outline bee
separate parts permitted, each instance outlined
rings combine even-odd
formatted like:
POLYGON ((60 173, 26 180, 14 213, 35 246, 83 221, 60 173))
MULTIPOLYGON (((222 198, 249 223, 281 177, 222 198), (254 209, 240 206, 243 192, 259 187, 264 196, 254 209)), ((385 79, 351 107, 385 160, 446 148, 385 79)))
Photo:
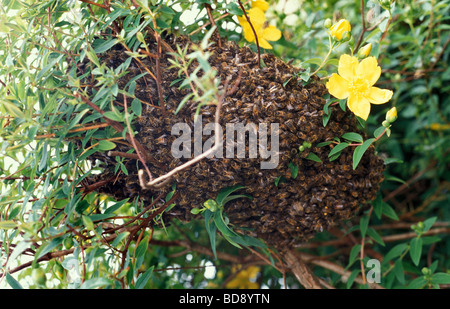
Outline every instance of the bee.
POLYGON ((294 226, 297 226, 298 222, 297 224, 297 221, 290 217, 287 217, 286 219, 286 223, 287 221, 290 225, 294 226))

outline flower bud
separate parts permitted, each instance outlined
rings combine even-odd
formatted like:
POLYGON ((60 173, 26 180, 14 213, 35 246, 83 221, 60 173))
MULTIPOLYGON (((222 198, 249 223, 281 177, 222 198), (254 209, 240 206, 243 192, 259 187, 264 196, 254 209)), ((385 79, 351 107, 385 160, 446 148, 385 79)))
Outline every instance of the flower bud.
POLYGON ((388 123, 393 123, 397 118, 397 112, 396 107, 392 107, 386 114, 386 121, 390 122, 388 123))
POLYGON ((345 19, 341 19, 340 21, 333 25, 330 29, 330 33, 335 39, 339 41, 342 40, 345 31, 346 32, 350 32, 351 30, 351 26, 349 22, 345 19))
POLYGON ((391 124, 390 123, 389 121, 385 120, 382 122, 382 126, 386 128, 389 128, 391 124))
POLYGON ((352 37, 350 32, 349 31, 345 31, 342 36, 342 39, 340 39, 344 42, 350 41, 351 37, 352 37))
POLYGON ((358 54, 357 53, 358 58, 362 59, 368 57, 371 51, 372 47, 372 43, 370 43, 359 49, 358 54))
POLYGON ((332 22, 330 18, 327 18, 324 22, 324 28, 330 29, 332 25, 332 22))

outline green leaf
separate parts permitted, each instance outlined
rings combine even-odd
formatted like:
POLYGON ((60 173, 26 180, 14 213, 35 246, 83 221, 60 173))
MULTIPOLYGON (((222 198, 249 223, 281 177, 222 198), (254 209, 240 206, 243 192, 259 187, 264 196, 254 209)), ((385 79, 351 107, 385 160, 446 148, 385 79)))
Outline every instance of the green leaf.
POLYGON ((441 272, 440 272, 433 274, 431 278, 432 283, 439 284, 450 284, 450 274, 441 272))
POLYGON ((346 287, 348 289, 350 289, 353 284, 353 283, 357 276, 359 274, 361 270, 360 269, 356 269, 352 271, 347 280, 346 287))
POLYGON ((363 143, 363 138, 360 134, 352 132, 348 133, 346 133, 342 135, 342 138, 347 139, 347 140, 356 142, 363 143))
POLYGON ((137 280, 135 285, 135 289, 144 289, 144 288, 148 281, 151 277, 153 272, 154 266, 153 266, 143 273, 140 274, 137 280))
POLYGON ((121 201, 120 201, 109 207, 103 212, 106 214, 111 214, 113 213, 121 207, 126 203, 127 203, 129 199, 128 198, 121 201))
POLYGON ((325 141, 327 142, 322 142, 317 144, 316 147, 323 147, 328 145, 332 143, 332 141, 325 141))
POLYGON ((332 149, 328 155, 328 157, 332 157, 332 156, 337 154, 339 153, 349 145, 348 143, 343 142, 339 144, 338 144, 332 149))
POLYGON ((405 284, 405 279, 404 272, 403 263, 401 259, 398 259, 394 264, 393 272, 395 275, 397 279, 401 284, 405 284))
POLYGON ((390 205, 385 202, 382 202, 382 213, 386 216, 394 220, 398 221, 399 219, 395 211, 390 205))
POLYGON ((114 149, 116 146, 116 144, 110 141, 104 140, 100 140, 98 145, 97 148, 98 149, 104 151, 114 149))
POLYGON ((226 5, 226 8, 231 14, 241 16, 243 15, 243 11, 242 10, 239 6, 239 5, 234 2, 231 2, 226 5))
POLYGON ((360 244, 357 244, 352 247, 352 248, 349 255, 349 262, 347 266, 347 268, 351 266, 357 259, 359 257, 361 246, 360 244))
POLYGON ((361 159, 365 152, 373 142, 376 139, 372 138, 363 142, 363 144, 356 147, 353 154, 353 169, 355 170, 359 163, 361 159))
POLYGON ((23 113, 21 109, 14 104, 7 101, 3 100, 1 104, 4 106, 11 115, 17 118, 23 119, 26 118, 24 113, 23 113))
POLYGON ((216 229, 217 229, 213 219, 213 213, 209 210, 208 209, 204 212, 205 222, 205 226, 209 237, 212 250, 215 257, 217 260, 216 247, 216 229))
POLYGON ((141 116, 142 112, 142 104, 140 100, 136 98, 132 101, 131 106, 132 111, 138 116, 141 116))
POLYGON ((5 221, 0 221, 0 229, 13 229, 18 227, 18 224, 12 220, 7 220, 5 221))
POLYGON ((293 179, 297 179, 296 178, 298 174, 298 166, 293 164, 292 162, 289 162, 288 167, 290 168, 291 176, 293 179))
POLYGON ((423 222, 424 226, 423 233, 425 233, 430 230, 430 229, 433 225, 437 219, 437 217, 432 217, 428 219, 427 219, 424 221, 423 222))
POLYGON ((5 277, 7 283, 14 289, 23 289, 23 288, 17 280, 12 277, 9 273, 10 272, 6 272, 5 277))
POLYGON ((374 241, 383 246, 385 246, 385 245, 384 241, 383 241, 381 236, 377 233, 375 229, 371 228, 368 228, 367 233, 374 241))
POLYGON ((80 287, 80 289, 90 289, 103 288, 112 285, 112 283, 109 279, 100 277, 101 278, 93 278, 85 281, 80 287))
POLYGON ((223 206, 232 200, 240 198, 247 198, 251 200, 253 199, 252 196, 245 194, 242 194, 238 195, 233 195, 226 197, 223 201, 223 205, 221 206, 223 206))
POLYGON ((64 238, 62 237, 57 237, 59 238, 55 238, 50 242, 48 242, 44 244, 36 250, 35 259, 36 262, 38 259, 46 254, 58 246, 63 242, 64 238))
POLYGON ((422 239, 420 238, 413 238, 410 242, 410 256, 413 262, 416 266, 418 266, 422 252, 422 239))
POLYGON ((232 193, 238 190, 245 188, 245 186, 239 185, 234 185, 236 186, 232 186, 221 189, 218 194, 216 200, 217 204, 221 205, 222 207, 224 204, 224 199, 232 193))
POLYGON ((399 244, 390 249, 388 253, 386 254, 384 260, 383 258, 383 262, 387 262, 393 259, 402 255, 408 247, 408 244, 406 243, 403 243, 399 244))
POLYGON ((322 160, 315 154, 311 152, 305 157, 305 158, 309 160, 316 161, 314 162, 322 163, 322 160))
POLYGON ((120 114, 121 113, 110 111, 108 111, 104 113, 103 116, 108 118, 114 121, 123 122, 124 120, 124 115, 120 114))
POLYGON ((397 177, 390 175, 385 175, 385 180, 388 181, 393 181, 398 182, 404 184, 405 184, 407 183, 403 180, 397 177))
POLYGON ((373 133, 375 138, 379 138, 382 133, 383 135, 383 133, 385 129, 385 127, 383 126, 379 127, 373 132, 375 133, 373 133))
POLYGON ((366 234, 368 228, 369 220, 370 219, 368 215, 365 215, 361 217, 360 222, 360 227, 361 237, 364 238, 366 234))
POLYGON ((421 276, 411 281, 407 287, 409 289, 420 289, 424 287, 428 282, 426 278, 423 276, 421 276))
POLYGON ((82 216, 82 220, 84 225, 87 229, 87 230, 92 231, 94 230, 94 225, 92 219, 88 216, 82 216))
POLYGON ((103 41, 99 44, 96 45, 94 49, 94 52, 97 54, 103 53, 105 52, 115 45, 118 41, 117 39, 113 39, 108 41, 104 41, 103 40, 99 39, 99 40, 94 41, 94 46, 97 41, 103 41))

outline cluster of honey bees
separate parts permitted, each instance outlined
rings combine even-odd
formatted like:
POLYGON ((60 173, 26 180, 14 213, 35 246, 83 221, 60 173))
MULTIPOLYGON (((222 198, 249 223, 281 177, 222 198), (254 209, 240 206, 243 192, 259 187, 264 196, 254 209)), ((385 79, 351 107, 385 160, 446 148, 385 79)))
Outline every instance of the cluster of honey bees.
MULTIPOLYGON (((349 218, 354 214, 360 205, 375 198, 383 177, 383 161, 375 155, 373 145, 365 153, 356 170, 352 170, 352 151, 351 146, 344 150, 339 158, 330 162, 328 158, 330 146, 314 147, 317 143, 328 141, 347 132, 358 132, 355 119, 338 108, 334 109, 328 125, 324 128, 322 117, 326 88, 317 78, 304 86, 296 77, 298 69, 269 54, 261 55, 264 65, 259 66, 256 54, 247 47, 240 48, 233 42, 223 42, 221 49, 214 43, 208 50, 211 54, 209 61, 223 83, 230 75, 232 83, 240 80, 235 92, 224 97, 220 123, 224 128, 227 123, 279 123, 279 163, 276 169, 260 169, 261 158, 207 158, 176 174, 166 187, 153 190, 143 190, 139 184, 136 167, 142 168, 141 164, 132 159, 124 159, 129 175, 122 174, 97 190, 111 195, 118 200, 125 198, 138 198, 148 204, 162 192, 171 190, 171 185, 175 183, 179 197, 174 208, 164 215, 168 219, 192 220, 191 208, 201 208, 206 200, 215 198, 220 189, 237 184, 247 187, 239 192, 251 195, 253 199, 238 199, 226 204, 225 210, 235 231, 241 228, 248 234, 262 239, 272 246, 279 248, 285 248, 305 241, 317 233, 325 230, 338 221, 349 218), (322 163, 305 159, 311 151, 321 159, 322 163), (302 152, 297 150, 304 141, 311 143, 312 147, 302 152), (288 163, 298 166, 298 173, 294 180, 288 163)), ((173 81, 180 78, 176 69, 169 68, 169 53, 163 53, 161 61, 162 85, 166 113, 157 105, 158 91, 154 80, 148 74, 136 80, 135 96, 144 102, 141 117, 133 124, 137 132, 136 139, 149 150, 149 155, 160 165, 148 164, 152 174, 157 177, 186 162, 188 158, 173 158, 170 147, 177 136, 171 136, 171 128, 175 123, 184 122, 193 127, 196 103, 189 101, 177 114, 173 113, 189 90, 180 88, 173 81)), ((146 57, 141 64, 131 61, 132 70, 118 82, 119 87, 125 87, 130 79, 144 72, 143 64, 155 73, 155 60, 146 57)), ((91 183, 113 177, 116 160, 103 154, 91 157, 103 162, 104 172, 91 178, 91 183)), ((118 46, 101 57, 109 66, 116 67, 129 58, 118 46)), ((204 124, 214 122, 215 105, 208 105, 200 109, 204 124)), ((187 38, 164 38, 176 51, 175 44, 189 44, 187 38)), ((156 44, 149 39, 149 50, 156 52, 156 44)), ((120 144, 118 149, 125 152, 130 149, 120 144)), ((249 146, 247 133, 246 154, 249 146)), ((124 102, 118 97, 118 105, 124 102)), ((191 70, 197 65, 194 60, 191 70)))

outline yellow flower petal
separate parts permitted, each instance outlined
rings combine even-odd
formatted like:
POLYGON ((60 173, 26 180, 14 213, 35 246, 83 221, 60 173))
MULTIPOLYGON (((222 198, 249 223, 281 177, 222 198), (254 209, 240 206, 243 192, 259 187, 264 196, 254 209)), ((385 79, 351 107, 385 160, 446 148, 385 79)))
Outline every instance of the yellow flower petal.
POLYGON ((255 39, 254 33, 249 23, 246 23, 242 24, 242 25, 244 36, 244 37, 248 42, 252 42, 256 40, 255 39))
POLYGON ((269 5, 266 1, 262 0, 254 0, 256 1, 252 1, 251 6, 253 7, 257 7, 264 11, 264 12, 268 10, 269 9, 269 5))
POLYGON ((368 94, 366 98, 373 104, 383 104, 389 101, 392 97, 393 93, 391 90, 381 89, 377 87, 371 87, 368 94))
POLYGON ((334 72, 326 84, 326 86, 330 94, 339 99, 344 99, 348 97, 349 96, 349 92, 348 90, 349 86, 348 81, 343 78, 334 72))
POLYGON ((262 27, 266 20, 266 18, 263 10, 262 10, 258 7, 254 7, 249 10, 247 14, 252 24, 255 29, 258 28, 262 27))
POLYGON ((280 39, 282 34, 281 31, 274 26, 273 25, 269 25, 269 26, 263 29, 263 31, 262 35, 265 40, 272 41, 276 41, 280 39))
POLYGON ((262 37, 258 37, 258 42, 260 47, 266 49, 272 49, 272 47, 269 42, 262 37))
POLYGON ((362 78, 367 80, 371 86, 375 84, 379 78, 381 73, 381 68, 378 64, 377 60, 375 57, 371 56, 364 59, 360 62, 357 70, 357 74, 362 78))
POLYGON ((365 98, 363 97, 350 95, 348 99, 347 104, 350 110, 357 116, 365 120, 367 120, 368 117, 370 113, 370 105, 369 101, 365 98))
POLYGON ((339 60, 338 71, 341 76, 348 81, 349 81, 353 80, 356 76, 358 67, 358 59, 347 54, 343 54, 340 58, 339 60))

